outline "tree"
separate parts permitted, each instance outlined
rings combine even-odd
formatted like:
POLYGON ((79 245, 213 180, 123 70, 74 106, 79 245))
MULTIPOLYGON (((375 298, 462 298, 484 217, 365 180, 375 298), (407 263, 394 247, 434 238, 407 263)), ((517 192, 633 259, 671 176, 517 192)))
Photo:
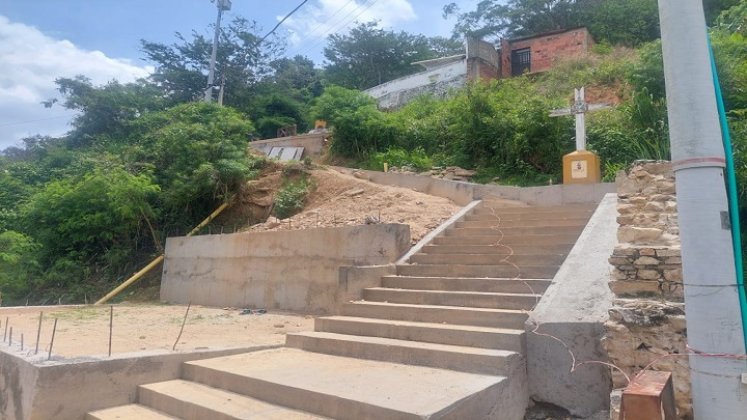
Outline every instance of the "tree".
MULTIPOLYGON (((457 23, 453 31, 455 37, 467 35, 478 37, 514 37, 531 35, 559 29, 566 29, 578 26, 587 26, 596 41, 636 45, 659 38, 659 28, 657 0, 510 0, 506 2, 499 0, 484 0, 479 2, 473 11, 461 12, 455 2, 444 6, 444 17, 457 14, 457 23)), ((704 4, 708 21, 712 21, 720 11, 735 4, 737 0, 705 0, 704 4)))
MULTIPOLYGON (((227 27, 221 28, 216 62, 215 77, 216 85, 225 84, 224 104, 241 107, 247 100, 247 92, 252 85, 270 72, 269 62, 276 58, 282 49, 282 45, 274 37, 260 43, 259 28, 256 22, 251 22, 238 16, 227 27)), ((176 103, 186 102, 202 97, 206 88, 206 83, 212 48, 212 38, 193 31, 191 40, 176 32, 177 43, 169 45, 141 40, 141 47, 147 59, 156 65, 156 71, 150 78, 158 87, 176 103)))
POLYGON ((30 285, 34 283, 40 273, 39 265, 36 259, 40 246, 29 237, 21 233, 13 231, 0 232, 0 292, 6 306, 15 303, 20 305, 22 297, 28 290, 30 285))
MULTIPOLYGON (((437 52, 432 49, 432 41, 421 35, 413 35, 402 31, 398 33, 379 28, 377 22, 361 23, 346 34, 333 34, 328 37, 328 45, 324 48, 325 64, 325 76, 330 83, 350 88, 363 90, 394 79, 414 73, 420 70, 410 63, 437 57, 437 52)), ((433 45, 438 45, 438 41, 434 41, 433 45)))
MULTIPOLYGON (((68 140, 72 146, 87 146, 104 143, 121 137, 125 134, 127 124, 138 117, 149 112, 163 109, 166 104, 162 96, 155 86, 144 80, 126 84, 121 84, 115 80, 98 87, 94 86, 87 77, 80 75, 73 78, 58 78, 55 82, 64 98, 61 106, 71 110, 79 111, 72 124, 74 128, 68 135, 68 140)), ((33 145, 27 143, 27 148, 33 145)), ((53 99, 50 104, 57 101, 53 99)))
POLYGON ((129 139, 130 148, 124 152, 130 166, 144 168, 152 172, 155 182, 160 188, 159 205, 164 223, 170 223, 183 228, 192 225, 210 213, 219 202, 230 197, 252 173, 252 163, 246 156, 247 136, 254 131, 254 126, 236 110, 210 103, 197 102, 181 105, 143 116, 132 124, 129 139))

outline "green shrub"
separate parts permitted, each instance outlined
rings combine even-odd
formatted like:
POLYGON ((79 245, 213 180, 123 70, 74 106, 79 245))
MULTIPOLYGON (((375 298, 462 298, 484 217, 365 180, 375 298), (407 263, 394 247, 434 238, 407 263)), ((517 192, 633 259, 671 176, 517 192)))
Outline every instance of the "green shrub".
POLYGON ((391 167, 411 167, 419 171, 430 170, 433 166, 433 160, 427 156, 423 148, 419 147, 414 150, 409 152, 403 149, 397 148, 390 148, 385 152, 379 152, 371 155, 365 165, 367 169, 378 170, 383 170, 385 162, 391 167))
POLYGON ((294 215, 304 209, 307 196, 310 191, 310 185, 308 181, 303 179, 296 181, 288 182, 278 193, 275 199, 273 210, 273 214, 280 219, 284 219, 294 215))

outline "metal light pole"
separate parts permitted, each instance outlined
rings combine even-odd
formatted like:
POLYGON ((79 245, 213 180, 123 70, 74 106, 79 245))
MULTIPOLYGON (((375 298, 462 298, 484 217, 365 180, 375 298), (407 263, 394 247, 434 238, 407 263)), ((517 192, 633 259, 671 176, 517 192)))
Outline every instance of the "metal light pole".
POLYGON ((688 344, 692 350, 690 361, 694 413, 696 419, 743 420, 747 409, 747 385, 741 384, 741 374, 747 372, 747 363, 733 356, 745 353, 739 297, 736 282, 736 275, 724 175, 725 157, 721 136, 702 0, 659 0, 663 52, 673 167, 675 171, 682 251, 688 344))
POLYGON ((220 31, 221 19, 223 11, 227 11, 231 9, 231 0, 210 0, 216 2, 218 11, 216 23, 209 70, 207 85, 205 92, 204 100, 207 102, 212 102, 212 96, 215 72, 215 67, 220 31))

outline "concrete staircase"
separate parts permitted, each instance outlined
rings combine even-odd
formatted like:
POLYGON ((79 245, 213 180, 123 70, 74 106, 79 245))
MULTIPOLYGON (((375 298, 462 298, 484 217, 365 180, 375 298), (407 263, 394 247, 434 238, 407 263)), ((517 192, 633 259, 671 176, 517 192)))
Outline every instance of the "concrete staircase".
POLYGON ((531 207, 507 206, 506 202, 486 200, 409 259, 408 263, 397 266, 397 274, 381 278, 381 286, 365 289, 361 301, 345 304, 341 315, 316 318, 315 331, 287 335, 286 348, 184 363, 182 379, 140 386, 136 404, 89 413, 88 419, 306 419, 327 418, 350 419, 522 419, 527 403, 524 323, 594 211, 594 206, 531 207))

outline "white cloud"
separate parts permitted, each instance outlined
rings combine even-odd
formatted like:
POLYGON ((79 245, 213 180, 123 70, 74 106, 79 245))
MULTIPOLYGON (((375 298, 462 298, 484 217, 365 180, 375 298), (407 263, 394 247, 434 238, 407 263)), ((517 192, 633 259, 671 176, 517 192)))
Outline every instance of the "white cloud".
POLYGON ((306 8, 286 21, 289 34, 288 40, 293 53, 304 52, 305 48, 312 46, 330 34, 346 30, 356 21, 360 22, 379 21, 381 26, 388 27, 405 22, 416 20, 417 16, 411 3, 407 0, 319 0, 318 4, 306 8))
POLYGON ((0 14, 0 62, 2 66, 0 73, 0 150, 16 143, 23 137, 35 134, 58 135, 64 134, 69 128, 68 123, 73 113, 56 106, 52 109, 45 109, 39 102, 57 96, 54 80, 59 77, 72 77, 81 73, 90 78, 94 84, 102 84, 114 79, 124 82, 129 82, 147 76, 152 68, 136 66, 126 59, 111 58, 99 51, 89 51, 79 48, 69 41, 51 38, 34 27, 10 21, 0 14))

